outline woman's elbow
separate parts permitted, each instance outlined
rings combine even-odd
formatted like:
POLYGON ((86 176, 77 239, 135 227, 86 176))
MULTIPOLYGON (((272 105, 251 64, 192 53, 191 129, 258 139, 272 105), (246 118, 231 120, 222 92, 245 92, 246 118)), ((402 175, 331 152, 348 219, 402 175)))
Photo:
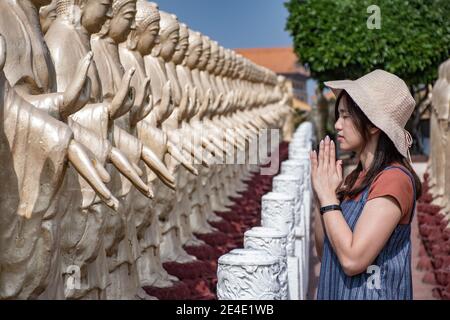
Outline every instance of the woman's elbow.
POLYGON ((341 263, 342 268, 344 272, 347 276, 355 276, 362 273, 366 271, 367 266, 366 266, 359 261, 352 259, 344 259, 341 263))

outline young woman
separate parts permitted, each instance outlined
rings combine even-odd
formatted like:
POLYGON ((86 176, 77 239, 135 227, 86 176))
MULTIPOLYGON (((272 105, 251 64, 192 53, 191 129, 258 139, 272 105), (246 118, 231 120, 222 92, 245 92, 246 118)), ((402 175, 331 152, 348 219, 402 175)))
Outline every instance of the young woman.
POLYGON ((311 163, 312 182, 321 209, 316 219, 315 239, 317 252, 321 262, 317 299, 412 299, 410 224, 415 210, 415 202, 421 193, 421 182, 411 166, 409 148, 412 142, 411 136, 404 128, 415 107, 415 102, 403 80, 392 74, 382 70, 376 70, 354 81, 349 80, 333 81, 324 83, 338 96, 335 107, 337 140, 342 150, 356 152, 359 161, 357 167, 343 180, 342 161, 335 158, 335 144, 327 137, 320 142, 319 152, 311 151, 311 163))

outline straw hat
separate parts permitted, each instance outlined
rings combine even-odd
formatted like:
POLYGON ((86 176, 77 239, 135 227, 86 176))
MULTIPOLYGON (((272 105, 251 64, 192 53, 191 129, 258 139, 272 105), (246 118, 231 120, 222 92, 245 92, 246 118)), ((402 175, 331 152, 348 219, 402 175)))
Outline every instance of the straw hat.
POLYGON ((412 144, 412 138, 410 133, 404 128, 415 107, 415 101, 411 94, 405 82, 394 74, 387 72, 383 70, 377 69, 363 76, 356 80, 345 80, 329 81, 324 83, 327 87, 331 88, 336 96, 340 95, 341 90, 345 90, 372 123, 386 134, 392 141, 397 149, 403 156, 411 161, 409 150, 412 144))

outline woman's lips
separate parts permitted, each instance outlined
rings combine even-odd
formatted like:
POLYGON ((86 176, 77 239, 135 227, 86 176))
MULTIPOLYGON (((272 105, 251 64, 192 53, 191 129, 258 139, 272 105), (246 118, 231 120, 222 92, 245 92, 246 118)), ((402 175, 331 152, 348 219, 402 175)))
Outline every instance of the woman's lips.
POLYGON ((337 140, 340 141, 344 140, 345 139, 341 136, 337 136, 337 140))

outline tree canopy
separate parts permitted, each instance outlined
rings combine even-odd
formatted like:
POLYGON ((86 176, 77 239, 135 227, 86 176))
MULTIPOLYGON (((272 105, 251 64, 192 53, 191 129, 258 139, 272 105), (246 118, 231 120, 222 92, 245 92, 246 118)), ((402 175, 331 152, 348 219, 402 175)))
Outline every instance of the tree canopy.
POLYGON ((439 64, 450 57, 450 0, 444 0, 337 0, 290 0, 284 4, 289 12, 286 28, 293 38, 294 48, 301 62, 310 69, 312 77, 318 80, 321 86, 324 80, 355 79, 375 69, 380 68, 395 74, 406 81, 411 88, 432 83, 437 77, 437 69, 439 64), (380 29, 368 29, 367 22, 372 13, 368 13, 368 7, 374 4, 379 7, 381 19, 380 29))

